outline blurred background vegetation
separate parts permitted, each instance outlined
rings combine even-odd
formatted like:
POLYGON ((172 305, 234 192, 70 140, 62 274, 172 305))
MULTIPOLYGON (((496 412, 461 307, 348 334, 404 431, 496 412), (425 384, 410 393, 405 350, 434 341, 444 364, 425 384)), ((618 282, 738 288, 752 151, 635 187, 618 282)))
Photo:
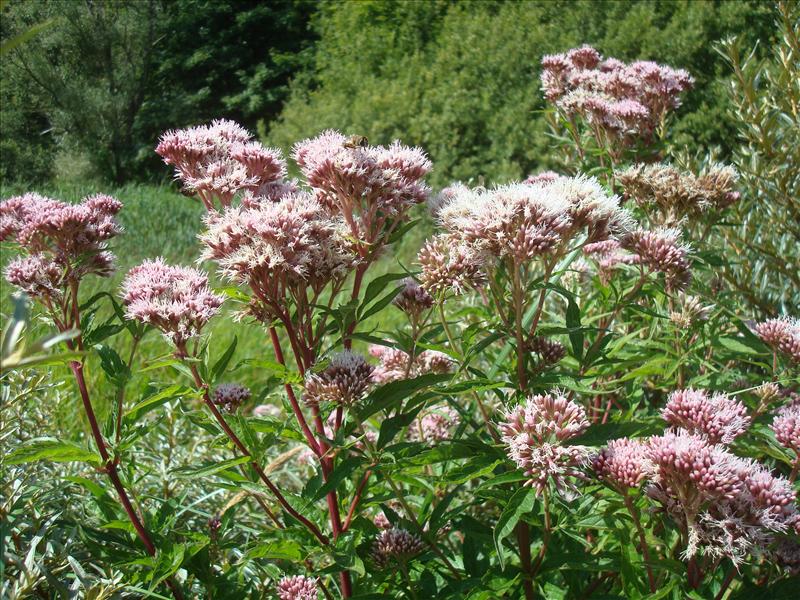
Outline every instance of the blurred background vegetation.
POLYGON ((432 0, 422 1, 206 0, 6 0, 2 8, 2 40, 6 40, 44 21, 50 25, 1 58, 1 184, 99 180, 104 183, 165 182, 171 175, 152 150, 161 132, 226 116, 241 122, 269 142, 288 150, 295 141, 329 127, 360 133, 381 144, 396 138, 425 147, 435 163, 434 185, 483 176, 488 181, 508 180, 548 166, 548 143, 538 76, 540 57, 586 43, 621 59, 651 59, 690 70, 697 80, 677 123, 677 143, 691 149, 717 145, 723 158, 736 146, 735 129, 724 116, 731 106, 726 86, 731 73, 713 44, 730 36, 742 36, 748 48, 760 40, 764 49, 774 34, 772 6, 762 1, 479 1, 432 0))

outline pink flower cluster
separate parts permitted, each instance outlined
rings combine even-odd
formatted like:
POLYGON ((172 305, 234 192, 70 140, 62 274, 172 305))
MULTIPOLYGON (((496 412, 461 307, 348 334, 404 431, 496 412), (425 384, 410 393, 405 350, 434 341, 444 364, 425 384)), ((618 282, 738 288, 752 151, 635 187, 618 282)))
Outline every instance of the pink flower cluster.
POLYGON ((542 336, 535 336, 526 343, 526 348, 538 355, 537 368, 542 369, 555 364, 561 360, 566 354, 566 349, 563 344, 555 340, 542 336))
POLYGON ((318 600, 318 587, 315 579, 308 577, 299 575, 284 577, 277 583, 277 593, 279 600, 318 600))
POLYGON ((680 427, 693 434, 702 435, 712 444, 729 444, 748 429, 751 421, 744 404, 724 394, 718 393, 711 395, 704 391, 689 389, 672 392, 662 413, 663 418, 672 425, 680 427))
MULTIPOLYGON (((715 436, 679 428, 642 440, 624 438, 612 441, 593 458, 592 465, 597 476, 619 491, 638 486, 648 479, 647 493, 689 535, 683 556, 690 557, 700 552, 713 558, 727 556, 737 564, 748 554, 770 552, 777 535, 790 531, 800 532, 800 517, 791 483, 786 479, 774 476, 764 467, 753 460, 737 457, 724 445, 715 443, 714 438, 720 438, 718 429, 712 426, 715 436)), ((695 408, 700 403, 702 393, 690 391, 670 400, 695 408)), ((708 427, 709 413, 690 410, 682 413, 681 420, 688 420, 690 412, 702 426, 708 427)), ((738 406, 731 404, 721 410, 739 414, 738 406)), ((717 398, 717 403, 726 404, 725 398, 717 398)))
POLYGON ((800 364, 800 320, 795 319, 788 317, 780 317, 756 324, 754 328, 756 334, 769 346, 776 352, 780 353, 788 357, 791 362, 795 364, 800 364))
POLYGON ((659 272, 664 274, 666 287, 669 290, 684 289, 691 280, 691 264, 688 257, 689 247, 680 241, 681 235, 680 231, 676 229, 662 229, 650 231, 642 229, 636 229, 628 234, 622 241, 622 246, 633 254, 628 262, 644 266, 651 272, 659 272))
POLYGON ((592 460, 592 466, 597 476, 622 492, 628 488, 635 488, 645 479, 648 468, 648 454, 646 444, 636 439, 622 438, 609 442, 592 460))
POLYGON ((251 397, 251 393, 250 389, 242 385, 234 383, 225 383, 218 385, 214 392, 213 399, 214 403, 228 412, 235 412, 245 402, 251 397))
POLYGON ((349 226, 353 237, 364 242, 375 242, 388 219, 403 215, 412 205, 426 201, 430 191, 422 180, 431 170, 431 162, 420 148, 410 148, 395 142, 388 147, 369 145, 365 138, 349 139, 337 131, 327 130, 315 138, 302 141, 295 146, 293 156, 319 200, 325 207, 342 215, 349 226))
POLYGON ((578 445, 564 446, 565 442, 583 433, 589 426, 584 409, 561 393, 530 396, 525 402, 506 412, 505 420, 499 424, 503 441, 506 445, 508 455, 529 478, 526 484, 533 486, 539 494, 546 488, 551 480, 559 492, 566 495, 577 490, 569 478, 583 477, 580 468, 588 461, 589 449, 578 445))
POLYGON ((306 377, 304 399, 309 404, 317 404, 321 402, 330 402, 345 406, 351 406, 360 400, 365 394, 371 383, 374 367, 368 364, 363 356, 347 351, 343 351, 332 356, 326 368, 317 373, 311 373, 306 377))
POLYGON ((438 373, 442 374, 452 372, 454 365, 453 360, 444 353, 426 349, 412 360, 409 354, 400 350, 372 344, 369 349, 369 355, 379 359, 380 363, 373 372, 372 377, 373 382, 380 384, 398 380, 417 377, 430 373, 438 373))
POLYGON ((627 64, 612 58, 604 60, 594 48, 585 45, 562 54, 543 56, 541 80, 545 97, 551 102, 569 119, 579 118, 610 138, 628 144, 638 140, 649 142, 670 111, 680 106, 682 94, 693 86, 693 79, 687 72, 647 61, 639 61, 627 64))
POLYGON ((215 199, 224 207, 230 206, 235 195, 242 190, 250 192, 252 198, 265 197, 269 200, 293 187, 282 180, 286 172, 286 165, 279 151, 264 147, 239 125, 230 120, 215 120, 211 124, 181 130, 169 131, 162 135, 155 151, 169 164, 175 167, 176 177, 182 181, 186 190, 199 196, 208 210, 215 210, 215 199))
POLYGON ((378 568, 385 568, 393 563, 399 562, 405 563, 423 551, 425 546, 422 540, 418 537, 401 528, 394 527, 384 530, 379 533, 371 548, 371 557, 378 568))
POLYGON ((649 457, 652 471, 649 475, 652 482, 647 491, 649 496, 662 504, 673 519, 684 524, 689 533, 689 542, 684 554, 691 557, 698 552, 714 557, 727 556, 737 564, 749 553, 767 551, 776 534, 791 530, 800 531, 800 516, 797 510, 795 494, 789 481, 773 475, 756 461, 739 458, 728 451, 725 446, 712 444, 703 436, 696 435, 680 430, 649 439, 649 457))
POLYGON ((454 430, 458 425, 460 421, 460 416, 457 411, 448 406, 443 406, 427 410, 422 416, 417 419, 409 426, 408 433, 408 441, 415 442, 421 442, 430 444, 439 442, 451 438, 454 430))
POLYGON ((115 219, 122 206, 119 201, 105 194, 86 197, 80 204, 71 204, 30 193, 8 199, 0 204, 0 241, 15 240, 29 255, 15 259, 8 264, 5 274, 10 283, 19 287, 32 296, 46 301, 57 300, 65 287, 89 274, 108 276, 113 270, 113 256, 108 250, 108 241, 123 231, 115 219))
POLYGON ((792 450, 800 457, 800 403, 792 403, 778 409, 771 425, 771 428, 775 435, 778 442, 785 447, 792 450))
POLYGON ((207 276, 201 271, 188 267, 167 265, 162 258, 146 261, 130 270, 122 283, 123 304, 127 307, 127 317, 155 326, 181 350, 185 349, 186 342, 192 338, 198 336, 205 325, 218 311, 224 301, 223 297, 214 293, 209 287, 207 276))
POLYGON ((589 242, 604 240, 621 231, 627 230, 631 222, 629 214, 619 207, 618 198, 609 195, 595 179, 582 177, 563 177, 543 178, 534 183, 513 184, 488 190, 482 188, 470 189, 463 186, 454 187, 437 208, 436 217, 443 232, 427 242, 417 257, 422 267, 421 280, 425 288, 436 293, 451 290, 457 292, 480 285, 497 261, 510 261, 515 264, 523 264, 534 259, 555 254, 580 233, 584 232, 589 242))
POLYGON ((331 280, 344 278, 357 261, 347 236, 347 229, 341 219, 331 216, 314 197, 306 193, 296 193, 283 198, 278 202, 264 203, 251 207, 231 207, 221 214, 211 213, 206 218, 207 230, 199 236, 204 245, 203 258, 216 261, 223 276, 235 282, 249 285, 271 314, 281 308, 287 293, 301 294, 307 286, 318 292, 331 280))

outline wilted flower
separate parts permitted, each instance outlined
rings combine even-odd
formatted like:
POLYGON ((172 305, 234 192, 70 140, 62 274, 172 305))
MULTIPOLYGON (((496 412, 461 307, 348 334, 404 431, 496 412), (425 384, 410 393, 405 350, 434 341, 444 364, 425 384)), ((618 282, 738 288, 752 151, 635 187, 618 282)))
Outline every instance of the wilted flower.
POLYGON ((213 400, 216 405, 229 412, 234 412, 246 401, 250 398, 251 394, 250 389, 242 385, 233 383, 222 383, 214 390, 213 400))
POLYGON ((505 413, 505 422, 500 423, 500 429, 509 456, 529 478, 527 483, 541 493, 551 479, 562 494, 567 490, 576 491, 575 486, 568 481, 567 477, 582 477, 579 468, 585 464, 589 454, 588 449, 582 446, 562 446, 563 442, 579 435, 589 426, 584 409, 558 392, 556 395, 531 395, 524 403, 505 413))
POLYGON ((432 296, 413 279, 408 278, 403 281, 405 286, 393 300, 393 304, 408 315, 413 320, 418 319, 421 314, 432 307, 434 301, 432 296))
POLYGON ((716 393, 710 396, 704 390, 688 389, 673 392, 661 414, 668 423, 683 428, 691 433, 705 436, 711 444, 729 444, 738 436, 746 431, 751 421, 744 404, 724 394, 716 393))
POLYGON ((429 410, 410 425, 408 431, 408 437, 409 441, 418 441, 428 443, 434 443, 449 439, 452 435, 453 431, 460 421, 460 414, 449 406, 444 406, 429 410))
POLYGON ((790 449, 800 456, 800 404, 790 404, 779 409, 776 414, 771 427, 779 443, 788 449, 790 449))
POLYGON ((616 180, 622 187, 626 196, 632 198, 640 206, 646 209, 653 208, 661 213, 662 222, 676 224, 683 218, 689 216, 699 216, 710 211, 720 212, 738 200, 739 194, 733 189, 739 176, 732 167, 714 164, 698 175, 687 172, 682 172, 671 166, 663 164, 638 164, 615 174, 616 180))
POLYGON ((299 576, 292 576, 284 577, 278 582, 277 589, 277 594, 280 600, 318 600, 318 587, 315 578, 297 575, 299 576))
POLYGON ((384 568, 395 562, 406 562, 423 551, 425 546, 421 539, 405 530, 394 527, 380 532, 372 546, 371 556, 376 565, 380 568, 384 568))
POLYGON ((701 298, 687 294, 683 292, 679 292, 676 296, 678 306, 678 310, 670 312, 670 321, 678 327, 684 329, 688 328, 693 324, 698 322, 707 320, 715 305, 711 304, 703 305, 701 298))
POLYGON ((689 250, 688 246, 680 242, 681 232, 676 229, 663 229, 652 231, 638 229, 629 233, 623 240, 623 247, 633 253, 632 263, 643 265, 651 271, 664 273, 667 289, 681 289, 687 286, 691 278, 690 263, 687 255, 689 250))
POLYGON ((332 402, 346 406, 350 406, 362 398, 370 384, 374 368, 368 364, 363 356, 348 351, 344 351, 332 356, 328 365, 323 371, 307 375, 305 383, 305 393, 304 397, 307 403, 314 404, 321 402, 332 402))
POLYGON ((176 168, 176 178, 180 179, 187 190, 198 194, 208 210, 215 210, 214 199, 218 199, 224 207, 230 206, 232 199, 239 191, 246 190, 253 191, 278 181, 285 175, 286 166, 279 150, 264 147, 258 142, 252 141, 250 134, 234 121, 217 120, 208 125, 166 132, 160 139, 155 151, 168 163, 176 168))
POLYGON ((768 345, 775 351, 784 354, 795 364, 800 364, 800 321, 789 317, 780 317, 756 324, 754 328, 756 334, 768 345))
POLYGON ((452 372, 455 364, 450 357, 440 351, 426 350, 416 356, 412 362, 409 354, 401 350, 382 346, 372 345, 369 350, 369 354, 379 359, 381 363, 375 369, 372 375, 373 383, 385 383, 392 381, 409 378, 414 378, 429 373, 438 373, 442 374, 452 372))
POLYGON ((130 270, 122 283, 123 303, 127 308, 127 317, 155 326, 181 350, 188 340, 200 334, 203 327, 218 311, 224 300, 222 296, 216 294, 209 288, 207 275, 199 270, 188 267, 167 265, 162 258, 146 261, 130 270))
POLYGON ((620 490, 637 487, 644 479, 648 470, 648 453, 645 443, 638 439, 622 438, 610 442, 592 459, 592 466, 597 476, 620 490))

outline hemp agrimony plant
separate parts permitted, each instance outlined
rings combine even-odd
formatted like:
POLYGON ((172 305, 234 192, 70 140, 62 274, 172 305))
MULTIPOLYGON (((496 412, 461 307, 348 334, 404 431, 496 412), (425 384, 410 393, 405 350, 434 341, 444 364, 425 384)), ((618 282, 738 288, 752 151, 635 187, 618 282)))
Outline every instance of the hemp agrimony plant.
POLYGON ((29 193, 0 204, 1 239, 14 241, 23 255, 6 266, 6 279, 36 300, 68 345, 67 362, 92 432, 93 451, 71 441, 32 438, 9 454, 12 465, 42 459, 85 461, 109 481, 120 503, 103 514, 122 532, 115 551, 102 556, 139 589, 188 597, 309 599, 328 598, 727 598, 732 591, 763 595, 784 589, 800 565, 800 523, 795 484, 800 466, 800 325, 788 314, 760 321, 714 271, 728 256, 706 242, 741 198, 733 168, 711 162, 701 173, 669 162, 669 118, 693 83, 688 72, 648 62, 623 63, 586 46, 544 59, 542 83, 571 173, 539 173, 523 181, 471 188, 458 182, 434 195, 424 182, 433 165, 422 150, 328 131, 295 145, 291 158, 302 178, 289 180, 287 160, 229 120, 163 134, 156 149, 184 188, 205 207, 196 266, 173 265, 153 256, 128 271, 118 291, 81 298, 83 279, 111 274, 110 239, 122 233, 115 219, 122 203, 100 195, 73 206, 29 193), (151 484, 153 469, 136 455, 161 435, 169 458, 196 444, 204 447, 204 459, 168 467, 160 495, 151 484), (418 224, 415 206, 426 204, 435 229, 406 267, 394 259, 392 248, 418 224), (101 426, 84 371, 96 357, 114 390, 107 427, 101 426), (236 340, 221 348, 216 333, 233 318, 256 338, 255 355, 242 356, 236 340), (141 339, 152 329, 162 333, 164 353, 138 358, 141 339), (137 375, 151 378, 138 402, 129 402, 126 390, 137 375), (128 361, 104 342, 128 336, 128 361), (147 486, 150 511, 137 507, 133 488, 147 486), (194 486, 175 497, 171 476, 191 479, 194 486), (206 521, 181 516, 207 504, 214 510, 206 521), (108 319, 95 326, 102 303, 108 319))

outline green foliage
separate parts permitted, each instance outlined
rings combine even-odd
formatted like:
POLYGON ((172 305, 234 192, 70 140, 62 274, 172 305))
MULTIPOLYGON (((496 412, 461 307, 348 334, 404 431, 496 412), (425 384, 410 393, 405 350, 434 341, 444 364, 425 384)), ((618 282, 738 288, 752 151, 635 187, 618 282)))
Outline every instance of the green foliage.
POLYGON ((733 161, 742 178, 743 196, 736 208, 736 222, 723 234, 735 257, 726 270, 728 277, 746 297, 766 315, 800 307, 800 159, 800 9, 796 3, 782 3, 776 26, 782 37, 772 45, 760 49, 770 51, 767 57, 760 59, 757 50, 743 38, 730 39, 719 49, 733 71, 730 86, 732 122, 738 125, 737 133, 741 141, 733 155, 733 161))
POLYGON ((697 88, 689 94, 674 132, 674 144, 694 148, 719 144, 727 154, 735 147, 735 134, 723 117, 729 104, 724 84, 727 74, 724 62, 712 49, 713 42, 738 32, 750 41, 770 38, 769 6, 756 2, 627 2, 336 2, 325 5, 314 20, 321 40, 316 45, 313 77, 298 77, 280 120, 269 129, 267 140, 283 147, 328 127, 362 134, 381 144, 396 138, 424 147, 435 161, 434 184, 441 187, 455 180, 483 179, 495 182, 517 179, 554 164, 549 152, 538 73, 541 56, 587 43, 596 46, 602 53, 625 60, 650 59, 689 69, 697 80, 697 88))

